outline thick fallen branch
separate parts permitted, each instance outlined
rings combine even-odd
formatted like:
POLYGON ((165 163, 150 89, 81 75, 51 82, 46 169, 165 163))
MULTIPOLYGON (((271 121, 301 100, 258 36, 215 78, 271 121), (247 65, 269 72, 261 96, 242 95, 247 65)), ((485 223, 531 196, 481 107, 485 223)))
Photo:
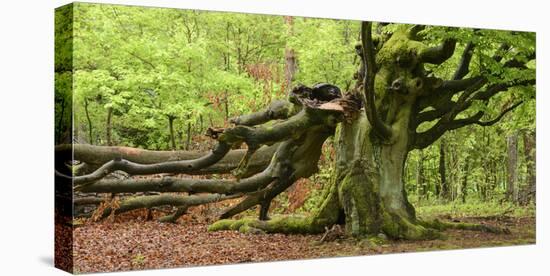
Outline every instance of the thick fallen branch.
MULTIPOLYGON (((223 158, 230 149, 230 144, 221 141, 210 154, 193 160, 171 161, 153 164, 141 164, 122 159, 116 159, 108 162, 95 171, 87 175, 78 176, 72 177, 73 184, 80 185, 85 185, 96 181, 106 176, 115 171, 120 170, 132 175, 141 175, 165 173, 186 173, 202 169, 211 165, 223 158)), ((63 175, 56 171, 56 175, 70 179, 70 176, 63 175)))
POLYGON ((237 117, 230 120, 233 123, 237 125, 253 126, 263 124, 269 121, 274 120, 281 119, 285 119, 293 115, 294 108, 292 104, 288 101, 280 100, 276 100, 271 103, 268 108, 257 112, 237 117))
POLYGON ((256 192, 248 194, 247 197, 238 204, 225 211, 220 217, 222 219, 229 218, 240 213, 245 211, 256 205, 262 205, 261 211, 259 216, 260 220, 264 220, 268 219, 267 214, 271 200, 281 193, 289 187, 294 183, 294 179, 291 179, 282 181, 283 180, 276 181, 268 187, 256 192))
MULTIPOLYGON (((224 195, 216 194, 196 195, 184 196, 172 194, 161 194, 163 195, 143 196, 122 200, 114 211, 115 214, 119 214, 138 209, 149 208, 166 205, 177 206, 186 206, 188 207, 226 200, 243 196, 238 194, 226 196, 224 195)), ((101 212, 100 218, 105 218, 113 212, 113 208, 107 207, 101 212)))
POLYGON ((261 173, 239 181, 211 179, 184 179, 171 177, 143 179, 107 180, 101 180, 92 184, 79 187, 76 190, 87 193, 93 192, 98 193, 126 193, 149 192, 153 191, 158 192, 177 192, 200 193, 207 193, 230 194, 248 192, 256 190, 266 186, 274 179, 269 170, 267 170, 261 173))
MULTIPOLYGON (((74 159, 90 165, 100 166, 112 160, 119 159, 124 159, 133 162, 143 164, 152 164, 172 161, 193 160, 209 154, 205 152, 189 151, 155 151, 126 147, 97 146, 84 144, 76 144, 72 145, 66 144, 55 146, 56 154, 70 154, 74 149, 74 159)), ((186 174, 198 174, 227 173, 235 169, 247 151, 240 148, 236 150, 231 150, 220 160, 216 163, 208 167, 196 171, 188 172, 186 174)), ((270 160, 278 145, 274 144, 275 145, 260 147, 250 159, 249 163, 248 172, 255 173, 262 171, 269 164, 270 160)))
POLYGON ((80 205, 98 205, 103 202, 108 198, 104 197, 96 197, 90 196, 88 197, 76 198, 72 201, 75 206, 80 205))

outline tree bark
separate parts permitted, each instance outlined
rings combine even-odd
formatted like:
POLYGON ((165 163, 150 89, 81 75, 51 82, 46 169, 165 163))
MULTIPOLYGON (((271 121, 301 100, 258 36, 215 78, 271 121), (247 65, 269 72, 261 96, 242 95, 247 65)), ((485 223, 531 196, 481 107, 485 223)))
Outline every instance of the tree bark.
POLYGON ((517 184, 518 174, 517 170, 518 162, 518 133, 513 133, 507 137, 507 183, 506 196, 508 200, 514 203, 517 203, 518 197, 518 191, 517 184))
POLYGON ((466 200, 468 192, 467 193, 468 186, 469 166, 470 166, 469 162, 469 158, 466 158, 464 166, 463 174, 462 175, 461 194, 462 203, 466 203, 466 200))
POLYGON ((89 114, 89 110, 88 108, 89 104, 88 99, 85 99, 84 102, 84 106, 85 114, 87 119, 88 125, 88 129, 89 139, 88 143, 92 145, 94 144, 93 139, 93 127, 91 119, 89 114))
POLYGON ((227 123, 229 120, 229 100, 228 91, 226 90, 224 90, 224 100, 225 122, 227 123))
POLYGON ((526 190, 526 203, 531 200, 535 201, 536 197, 536 133, 533 129, 533 131, 526 131, 523 133, 524 151, 525 158, 527 170, 527 175, 526 179, 527 179, 526 183, 528 188, 526 190))
MULTIPOLYGON (((173 161, 192 160, 208 154, 207 152, 189 151, 154 151, 125 147, 112 147, 96 146, 81 144, 77 144, 71 145, 65 144, 56 146, 56 154, 72 154, 72 149, 74 149, 74 160, 78 160, 96 168, 112 160, 119 158, 133 162, 143 164, 152 164, 173 161)), ((246 155, 246 150, 230 150, 220 161, 213 165, 197 171, 189 172, 189 174, 198 174, 227 173, 237 168, 240 161, 246 155)), ((279 144, 277 143, 272 145, 259 148, 251 157, 248 164, 248 168, 249 174, 254 174, 265 169, 268 165, 279 144)))
POLYGON ((107 110, 106 129, 106 141, 108 146, 113 146, 111 134, 112 130, 112 115, 113 111, 112 107, 109 107, 107 110))
POLYGON ((187 124, 186 141, 186 143, 185 150, 189 150, 190 148, 192 133, 191 123, 190 120, 187 124))
POLYGON ((176 147, 176 142, 175 138, 174 129, 173 125, 174 121, 176 118, 172 116, 168 116, 169 127, 170 137, 171 144, 171 148, 174 152, 177 148, 176 147))
POLYGON ((450 198, 450 193, 449 185, 447 181, 446 172, 446 168, 445 147, 445 140, 441 139, 439 146, 439 165, 438 169, 440 177, 440 182, 441 192, 440 196, 445 200, 449 200, 450 198))
POLYGON ((419 153, 419 157, 417 163, 416 179, 417 193, 420 199, 427 199, 427 185, 424 173, 424 154, 422 150, 420 150, 419 153))
MULTIPOLYGON (((285 50, 285 90, 287 97, 291 91, 292 86, 292 82, 295 74, 297 70, 297 65, 296 56, 294 50, 288 45, 286 45, 285 50)), ((290 38, 293 34, 293 16, 285 16, 285 20, 288 30, 288 34, 290 38)))

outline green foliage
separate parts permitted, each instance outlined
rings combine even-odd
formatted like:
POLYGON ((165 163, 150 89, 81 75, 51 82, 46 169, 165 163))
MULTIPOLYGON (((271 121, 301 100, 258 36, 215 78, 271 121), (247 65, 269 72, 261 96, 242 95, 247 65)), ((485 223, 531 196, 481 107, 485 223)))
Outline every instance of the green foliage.
MULTIPOLYGON (((358 23, 350 21, 296 18, 291 28, 281 16, 238 14, 78 3, 74 5, 74 82, 76 133, 79 141, 100 144, 106 144, 107 113, 112 112, 111 122, 113 143, 155 149, 168 149, 170 144, 168 121, 174 117, 177 140, 202 130, 210 124, 217 126, 226 124, 228 118, 260 109, 274 98, 283 97, 285 92, 284 73, 285 60, 284 55, 285 47, 290 47, 296 52, 298 69, 294 82, 309 85, 319 82, 333 83, 343 88, 349 88, 358 63, 353 49, 358 37, 358 23), (87 140, 89 131, 93 132, 92 142, 87 140), (187 133, 187 125, 191 126, 193 133, 187 133), (87 114, 84 106, 87 101, 87 114)), ((176 142, 183 148, 183 141, 176 142)), ((67 38, 59 35, 60 41, 67 38)))

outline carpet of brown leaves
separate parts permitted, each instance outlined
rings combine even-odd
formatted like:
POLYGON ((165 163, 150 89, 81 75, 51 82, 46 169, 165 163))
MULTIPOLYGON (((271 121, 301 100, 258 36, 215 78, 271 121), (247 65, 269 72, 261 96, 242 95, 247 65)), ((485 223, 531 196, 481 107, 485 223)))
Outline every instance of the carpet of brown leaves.
POLYGON ((511 218, 504 221, 497 221, 480 218, 474 218, 463 220, 472 222, 494 224, 508 227, 512 233, 504 235, 458 230, 449 230, 444 233, 449 237, 444 240, 422 241, 393 241, 380 245, 348 239, 339 239, 328 242, 318 243, 322 235, 244 234, 234 231, 207 232, 207 225, 204 221, 184 220, 177 224, 165 224, 154 221, 142 221, 138 219, 119 219, 113 222, 87 223, 76 228, 74 232, 74 261, 76 273, 127 270, 238 263, 348 256, 465 248, 496 246, 519 244, 530 244, 535 242, 535 225, 534 218, 511 218))

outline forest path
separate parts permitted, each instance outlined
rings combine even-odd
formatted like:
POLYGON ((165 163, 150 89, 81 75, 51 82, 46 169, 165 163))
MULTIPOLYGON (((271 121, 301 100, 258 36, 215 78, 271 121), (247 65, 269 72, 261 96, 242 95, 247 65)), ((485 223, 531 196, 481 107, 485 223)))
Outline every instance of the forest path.
POLYGON ((483 223, 508 227, 512 233, 499 235, 488 233, 460 230, 446 230, 447 239, 426 241, 390 241, 381 245, 340 238, 320 243, 322 235, 244 234, 234 231, 206 232, 207 224, 203 222, 191 221, 180 224, 165 224, 154 221, 140 221, 136 218, 130 221, 118 222, 87 223, 76 228, 74 234, 75 269, 77 273, 142 269, 168 268, 173 267, 287 260, 396 253, 516 245, 535 244, 535 217, 471 218, 460 218, 461 222, 483 223))

